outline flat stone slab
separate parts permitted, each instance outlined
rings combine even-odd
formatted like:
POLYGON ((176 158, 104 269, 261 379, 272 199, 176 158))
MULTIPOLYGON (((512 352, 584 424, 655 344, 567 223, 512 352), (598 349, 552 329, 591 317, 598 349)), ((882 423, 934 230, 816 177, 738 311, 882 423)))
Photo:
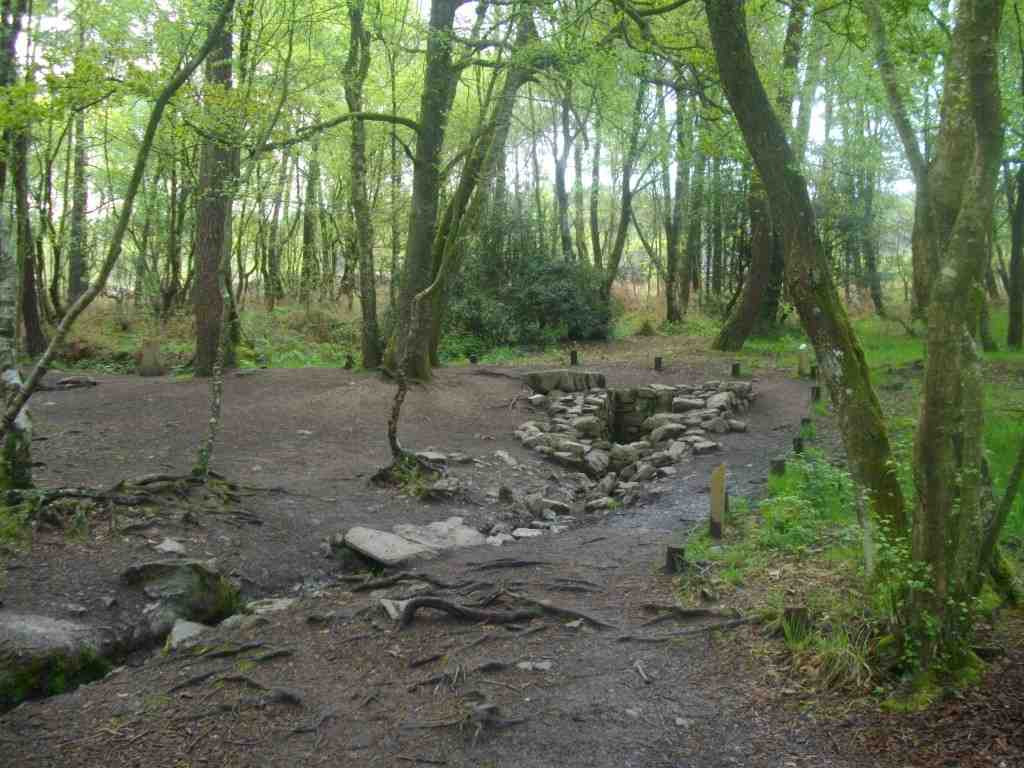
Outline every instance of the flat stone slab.
POLYGON ((206 625, 181 619, 175 622, 167 639, 166 643, 166 647, 171 650, 176 649, 192 642, 200 635, 211 628, 206 625))
POLYGON ((408 524, 401 524, 393 527, 394 533, 409 541, 433 549, 440 550, 482 545, 486 543, 486 537, 474 528, 464 524, 462 517, 451 517, 446 520, 436 522, 423 526, 408 524))
POLYGON ((396 566, 416 558, 434 558, 438 551, 428 546, 414 542, 396 534, 363 527, 355 527, 348 530, 344 537, 345 545, 366 557, 387 566, 396 566))

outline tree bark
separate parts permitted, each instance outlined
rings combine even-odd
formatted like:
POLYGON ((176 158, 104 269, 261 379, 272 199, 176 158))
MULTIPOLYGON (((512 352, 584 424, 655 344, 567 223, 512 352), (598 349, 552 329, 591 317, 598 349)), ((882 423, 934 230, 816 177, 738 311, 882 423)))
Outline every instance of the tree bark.
POLYGON ((424 306, 416 319, 419 327, 411 328, 413 298, 432 283, 432 248, 437 225, 438 203, 440 188, 440 159, 452 98, 458 75, 452 63, 452 35, 455 12, 460 0, 432 0, 429 18, 425 73, 420 105, 413 177, 413 187, 402 282, 399 300, 397 328, 386 355, 386 365, 393 370, 402 361, 408 360, 407 377, 427 381, 431 376, 430 356, 431 324, 429 307, 424 306), (406 355, 405 344, 411 344, 412 348, 406 355))
POLYGON ((320 209, 320 170, 318 141, 312 140, 306 171, 306 187, 304 196, 302 226, 302 248, 299 299, 308 309, 311 296, 320 276, 318 237, 320 209))
POLYGON ((21 316, 25 334, 26 351, 32 358, 41 354, 46 350, 48 342, 42 327, 36 283, 36 274, 35 252, 29 208, 29 180, 28 159, 30 139, 29 129, 26 125, 15 132, 12 149, 14 168, 15 211, 17 226, 17 249, 21 278, 21 316))
POLYGON ((815 216, 804 178, 786 136, 786 132, 762 84, 750 50, 743 0, 704 0, 712 39, 724 89, 773 206, 773 219, 780 224, 785 252, 787 286, 806 332, 814 347, 822 380, 827 384, 854 477, 867 489, 876 519, 895 535, 907 530, 902 491, 889 465, 891 455, 886 427, 863 353, 840 301, 817 234, 815 216))
MULTIPOLYGON (((229 218, 237 175, 236 154, 230 146, 215 138, 206 138, 202 143, 196 206, 196 251, 193 295, 196 335, 196 348, 194 370, 196 376, 210 377, 213 373, 221 337, 221 326, 225 313, 225 304, 221 287, 221 272, 226 261, 225 255, 229 248, 229 218)), ((232 89, 232 67, 233 47, 231 30, 224 28, 215 49, 206 63, 206 90, 204 94, 204 109, 211 121, 216 120, 218 93, 226 93, 232 89)), ((233 352, 226 355, 227 365, 233 363, 233 352)), ((219 7, 219 0, 213 0, 215 7, 219 7)))
MULTIPOLYGON (((381 341, 377 321, 376 296, 376 279, 374 263, 374 239, 366 179, 366 145, 365 122, 358 120, 351 125, 350 162, 351 173, 350 186, 350 199, 355 225, 355 246, 358 252, 361 319, 361 348, 362 364, 365 369, 375 369, 381 364, 382 356, 381 341)), ((351 112, 361 112, 363 108, 363 89, 370 63, 370 34, 363 24, 363 0, 349 0, 348 11, 350 28, 348 57, 344 69, 344 84, 347 106, 351 112)))
POLYGON ((1009 314, 1009 321, 1007 333, 1007 346, 1014 349, 1021 349, 1024 338, 1024 163, 1020 163, 1012 180, 1007 172, 1006 180, 1011 238, 1007 286, 1009 314))

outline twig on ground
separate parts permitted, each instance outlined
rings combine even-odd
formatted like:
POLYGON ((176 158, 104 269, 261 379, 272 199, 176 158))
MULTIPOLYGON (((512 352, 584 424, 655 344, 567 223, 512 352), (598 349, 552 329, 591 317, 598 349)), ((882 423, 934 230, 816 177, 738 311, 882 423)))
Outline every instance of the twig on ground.
POLYGON ((522 560, 510 558, 503 558, 497 560, 479 563, 470 563, 471 570, 482 571, 504 569, 510 569, 543 565, 550 565, 549 561, 533 560, 522 560))
POLYGON ((542 600, 517 593, 510 596, 512 598, 536 607, 545 613, 565 618, 580 619, 599 629, 616 629, 616 626, 577 610, 555 605, 546 600, 542 600))

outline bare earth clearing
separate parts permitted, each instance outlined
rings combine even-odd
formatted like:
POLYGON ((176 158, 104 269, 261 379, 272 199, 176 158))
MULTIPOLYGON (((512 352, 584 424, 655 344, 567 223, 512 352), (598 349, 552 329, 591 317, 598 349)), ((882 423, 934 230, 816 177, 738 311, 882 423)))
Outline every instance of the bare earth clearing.
MULTIPOLYGON (((461 452, 480 461, 452 467, 466 491, 454 501, 428 502, 369 485, 368 476, 388 462, 384 428, 393 387, 374 375, 332 370, 278 370, 228 377, 223 428, 213 464, 220 474, 250 487, 236 511, 93 519, 86 534, 39 530, 27 552, 8 558, 2 608, 105 626, 130 621, 143 607, 144 597, 118 583, 118 574, 131 563, 158 558, 154 546, 169 536, 183 544, 189 557, 215 558, 249 598, 284 595, 299 598, 290 608, 203 635, 202 649, 135 657, 104 680, 61 696, 24 704, 0 718, 0 763, 21 766, 173 765, 724 766, 878 766, 880 759, 842 746, 851 742, 783 704, 780 692, 762 689, 748 656, 732 651, 737 634, 757 628, 695 633, 653 644, 645 639, 722 622, 716 617, 642 625, 657 614, 649 606, 674 604, 672 578, 660 573, 670 533, 706 516, 709 471, 724 459, 729 465, 732 494, 756 496, 771 458, 786 451, 808 405, 807 385, 775 372, 755 372, 758 399, 748 415, 749 433, 722 435, 719 454, 688 458, 658 496, 606 515, 588 515, 575 529, 502 546, 462 549, 416 567, 432 593, 465 605, 505 610, 512 595, 525 595, 569 610, 501 626, 462 621, 425 609, 404 629, 384 615, 376 598, 410 596, 425 582, 400 581, 375 591, 358 591, 321 552, 322 541, 357 524, 389 531, 395 523, 428 523, 457 515, 480 527, 502 518, 504 504, 492 496, 501 484, 523 496, 564 471, 521 446, 511 432, 530 416, 517 368, 493 376, 471 368, 440 371, 434 384, 412 391, 401 428, 405 447, 461 452), (519 462, 516 468, 494 456, 504 449, 519 462)), ((186 472, 208 415, 206 382, 99 376, 97 388, 42 392, 33 401, 39 431, 37 481, 43 486, 105 486, 149 472, 186 472)), ((714 360, 657 373, 626 362, 601 362, 611 387, 727 378, 727 363, 714 360)))

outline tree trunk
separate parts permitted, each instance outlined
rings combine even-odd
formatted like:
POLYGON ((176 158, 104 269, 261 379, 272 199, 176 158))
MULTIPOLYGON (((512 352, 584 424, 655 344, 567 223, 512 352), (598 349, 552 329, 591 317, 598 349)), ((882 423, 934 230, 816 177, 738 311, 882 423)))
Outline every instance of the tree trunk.
POLYGON ((568 262, 573 261, 575 255, 570 225, 569 206, 569 196, 566 181, 566 171, 572 139, 570 131, 570 101, 571 84, 565 84, 566 92, 563 96, 560 104, 562 141, 561 153, 555 149, 555 194, 557 206, 559 237, 563 259, 568 262))
POLYGON ((644 99, 646 95, 646 84, 642 80, 636 87, 637 93, 633 109, 630 132, 627 139, 627 146, 623 161, 619 211, 619 216, 614 239, 607 255, 603 287, 605 301, 610 302, 613 285, 617 278, 622 257, 624 252, 632 211, 633 190, 632 185, 632 176, 639 154, 644 99))
POLYGON ((681 313, 685 314, 688 310, 692 286, 694 290, 699 289, 701 268, 703 206, 704 202, 704 178, 706 166, 706 158, 699 144, 699 121, 694 134, 698 136, 693 175, 689 196, 689 216, 686 242, 685 257, 683 261, 679 297, 681 313))
POLYGON ((583 179, 583 153, 584 145, 587 141, 585 125, 581 124, 577 127, 578 135, 577 140, 573 143, 574 157, 574 186, 573 190, 574 208, 574 226, 577 257, 582 265, 589 262, 585 216, 584 190, 583 179))
POLYGON ((25 333, 26 351, 32 357, 42 354, 46 349, 48 343, 42 327, 36 284, 35 252, 29 208, 29 181, 28 158, 30 142, 28 128, 24 126, 15 133, 12 149, 14 168, 15 212, 17 223, 17 249, 21 278, 21 290, 20 297, 22 321, 25 333))
POLYGON ((1008 173, 1006 183, 1009 201, 1009 213, 1011 240, 1007 287, 1009 311, 1009 323, 1007 333, 1007 346, 1014 349, 1021 349, 1024 338, 1024 162, 1018 166, 1015 178, 1011 180, 1008 173), (1012 187, 1016 187, 1015 195, 1012 187))
POLYGON ((878 266, 878 242, 875 224, 874 200, 875 196, 875 176, 868 172, 863 180, 862 196, 864 209, 863 218, 861 223, 860 242, 862 254, 864 258, 864 270, 870 293, 878 316, 884 318, 886 314, 880 276, 878 266))
POLYGON ((603 270, 603 258, 601 242, 600 217, 600 169, 602 140, 600 123, 596 123, 595 127, 593 151, 591 161, 591 179, 589 195, 589 217, 591 244, 591 248, 593 255, 593 264, 596 269, 603 270))
POLYGON ((290 192, 290 155, 286 152, 282 155, 268 236, 266 274, 264 290, 265 300, 270 311, 274 309, 276 302, 284 297, 284 292, 281 271, 281 262, 282 240, 281 234, 282 200, 284 198, 284 211, 287 216, 290 192))
POLYGON ((429 307, 423 307, 417 318, 418 327, 411 327, 413 298, 428 287, 432 280, 432 248, 437 224, 438 202, 440 190, 440 159, 453 93, 459 75, 452 64, 452 34, 455 11, 459 5, 458 0, 432 0, 430 12, 426 59, 414 164, 412 197, 396 330, 386 356, 386 365, 393 370, 401 362, 407 360, 409 365, 405 372, 410 378, 429 380, 431 373, 429 353, 432 327, 429 307), (413 345, 407 355, 404 347, 408 344, 413 345))
POLYGON ((68 303, 73 303, 85 290, 88 284, 86 215, 88 200, 88 190, 86 180, 86 166, 87 162, 86 149, 85 116, 83 111, 79 111, 74 121, 74 149, 72 195, 68 249, 68 303))
POLYGON ((764 190, 759 180, 752 182, 748 198, 750 213, 751 231, 750 252, 751 256, 746 279, 738 302, 713 343, 712 348, 721 351, 736 351, 740 350, 757 325, 771 273, 771 262, 773 255, 773 235, 770 216, 758 208, 767 206, 764 190))
MULTIPOLYGON (((370 205, 367 197, 366 174, 366 146, 365 123, 357 119, 351 126, 350 163, 351 170, 350 195, 355 227, 355 246, 358 253, 361 319, 361 340, 362 364, 365 369, 375 369, 382 363, 381 341, 377 321, 376 298, 376 280, 373 249, 374 243, 370 205)), ((370 34, 363 24, 363 0, 349 0, 348 11, 350 26, 349 50, 344 72, 344 83, 347 106, 351 112, 360 112, 363 108, 363 88, 370 63, 370 34)))
POLYGON ((773 206, 773 220, 780 224, 785 252, 787 285, 807 335, 814 346, 822 379, 828 386, 854 477, 868 490, 875 517, 895 536, 907 530, 901 487, 889 466, 891 453, 881 409, 871 385, 869 369, 838 296, 817 233, 815 217, 805 181, 781 123, 764 88, 751 55, 743 0, 705 0, 705 6, 723 87, 773 206))
MULTIPOLYGON (((193 295, 196 335, 196 348, 194 370, 196 376, 210 377, 213 373, 221 337, 221 325, 225 312, 221 273, 230 244, 228 237, 229 218, 236 178, 235 154, 230 146, 212 137, 202 142, 196 208, 196 250, 193 295)), ((228 92, 232 86, 232 34, 225 28, 206 64, 206 90, 204 108, 212 123, 216 121, 216 111, 213 105, 218 101, 217 91, 228 92)), ((226 354, 226 364, 233 362, 233 353, 226 354)), ((219 7, 217 0, 212 1, 219 7)))
POLYGON ((304 196, 302 226, 302 251, 299 298, 308 310, 311 295, 320 277, 318 239, 320 204, 320 171, 318 143, 315 139, 311 144, 306 173, 306 187, 304 196))

